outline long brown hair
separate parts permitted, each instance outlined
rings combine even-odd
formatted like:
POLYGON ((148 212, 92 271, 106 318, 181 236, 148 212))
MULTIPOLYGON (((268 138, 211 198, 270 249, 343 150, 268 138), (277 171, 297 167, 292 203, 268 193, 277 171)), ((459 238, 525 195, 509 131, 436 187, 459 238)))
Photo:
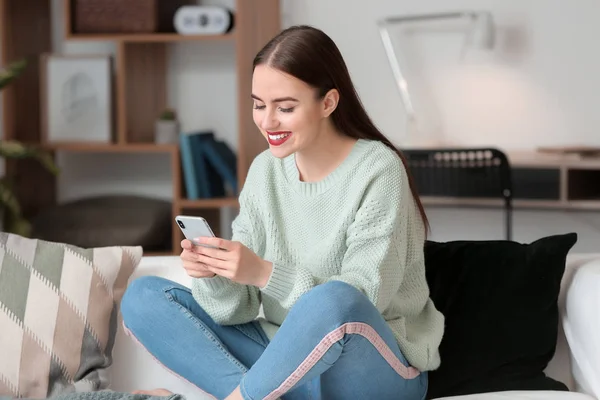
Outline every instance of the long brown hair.
POLYGON ((417 192, 405 158, 401 151, 390 142, 379 130, 371 120, 363 106, 354 86, 344 60, 338 48, 331 38, 319 29, 305 25, 296 25, 283 30, 266 44, 257 54, 253 63, 253 68, 263 63, 299 79, 318 90, 318 95, 321 99, 331 89, 337 89, 340 98, 338 106, 331 115, 333 124, 338 131, 348 136, 359 139, 367 139, 380 141, 396 152, 402 161, 408 175, 410 189, 415 200, 427 232, 428 223, 426 214, 417 192))

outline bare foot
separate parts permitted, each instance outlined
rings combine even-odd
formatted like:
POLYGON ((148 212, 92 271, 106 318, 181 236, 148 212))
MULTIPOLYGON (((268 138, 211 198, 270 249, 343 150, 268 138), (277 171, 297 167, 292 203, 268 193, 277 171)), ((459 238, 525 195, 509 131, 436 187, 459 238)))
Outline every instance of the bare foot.
POLYGON ((243 400, 243 398, 241 394, 239 386, 224 400, 243 400))
POLYGON ((152 390, 138 390, 131 393, 134 394, 141 394, 157 396, 170 396, 175 394, 165 389, 154 389, 152 390))

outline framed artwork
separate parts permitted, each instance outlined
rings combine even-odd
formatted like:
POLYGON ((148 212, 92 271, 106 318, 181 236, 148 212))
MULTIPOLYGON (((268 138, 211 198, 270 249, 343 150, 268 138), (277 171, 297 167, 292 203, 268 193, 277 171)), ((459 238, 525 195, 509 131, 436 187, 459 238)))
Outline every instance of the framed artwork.
POLYGON ((72 143, 80 142, 111 143, 113 134, 112 87, 112 60, 110 55, 69 55, 43 54, 41 61, 41 122, 42 142, 47 143, 67 142, 72 143))

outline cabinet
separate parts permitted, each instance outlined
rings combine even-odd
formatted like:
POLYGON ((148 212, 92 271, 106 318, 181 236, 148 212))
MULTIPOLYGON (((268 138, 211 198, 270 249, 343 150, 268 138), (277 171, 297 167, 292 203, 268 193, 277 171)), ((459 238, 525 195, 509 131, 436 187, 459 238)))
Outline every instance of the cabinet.
MULTIPOLYGON (((187 200, 184 189, 179 148, 176 144, 154 144, 154 123, 157 115, 167 106, 167 85, 168 47, 171 43, 193 41, 234 42, 238 117, 237 130, 238 186, 243 185, 247 171, 254 157, 268 147, 255 128, 252 118, 251 81, 251 62, 257 51, 280 30, 280 11, 279 0, 235 0, 235 25, 232 32, 222 35, 185 36, 173 33, 129 34, 79 34, 72 30, 73 1, 63 0, 65 39, 69 41, 111 41, 116 46, 114 84, 114 140, 109 144, 63 143, 43 145, 53 152, 136 153, 165 153, 169 155, 173 185, 172 202, 172 214, 202 214, 215 228, 220 226, 220 210, 225 207, 237 207, 237 198, 218 198, 198 200, 187 200)), ((3 64, 27 56, 32 60, 25 74, 4 91, 3 110, 3 129, 5 138, 41 145, 40 112, 40 55, 52 51, 51 39, 52 15, 50 0, 0 0, 0 32, 3 64)), ((17 193, 26 216, 31 216, 56 202, 56 179, 45 172, 32 161, 7 162, 6 172, 16 179, 17 193)), ((182 236, 173 221, 172 249, 166 249, 166 253, 177 253, 182 236)))
MULTIPOLYGON (((600 210, 600 157, 585 157, 573 154, 555 154, 532 151, 506 151, 512 168, 513 194, 513 206, 521 208, 544 209, 600 210)), ((423 196, 422 200, 425 205, 480 206, 502 206, 502 199, 487 199, 463 197, 435 197, 423 196)))

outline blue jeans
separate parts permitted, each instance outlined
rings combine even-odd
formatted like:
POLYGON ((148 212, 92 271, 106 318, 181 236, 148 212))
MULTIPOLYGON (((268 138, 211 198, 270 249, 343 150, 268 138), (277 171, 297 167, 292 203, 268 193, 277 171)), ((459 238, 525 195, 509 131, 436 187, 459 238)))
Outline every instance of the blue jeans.
POLYGON ((301 297, 292 308, 272 341, 267 338, 259 323, 255 321, 243 325, 223 326, 216 324, 194 299, 189 289, 171 281, 157 277, 141 277, 131 283, 122 299, 121 310, 126 328, 146 349, 166 367, 218 399, 223 399, 239 385, 244 399, 382 399, 422 400, 426 394, 428 382, 427 372, 420 372, 409 366, 398 345, 391 330, 373 304, 359 291, 346 283, 335 281, 319 285, 301 297))

